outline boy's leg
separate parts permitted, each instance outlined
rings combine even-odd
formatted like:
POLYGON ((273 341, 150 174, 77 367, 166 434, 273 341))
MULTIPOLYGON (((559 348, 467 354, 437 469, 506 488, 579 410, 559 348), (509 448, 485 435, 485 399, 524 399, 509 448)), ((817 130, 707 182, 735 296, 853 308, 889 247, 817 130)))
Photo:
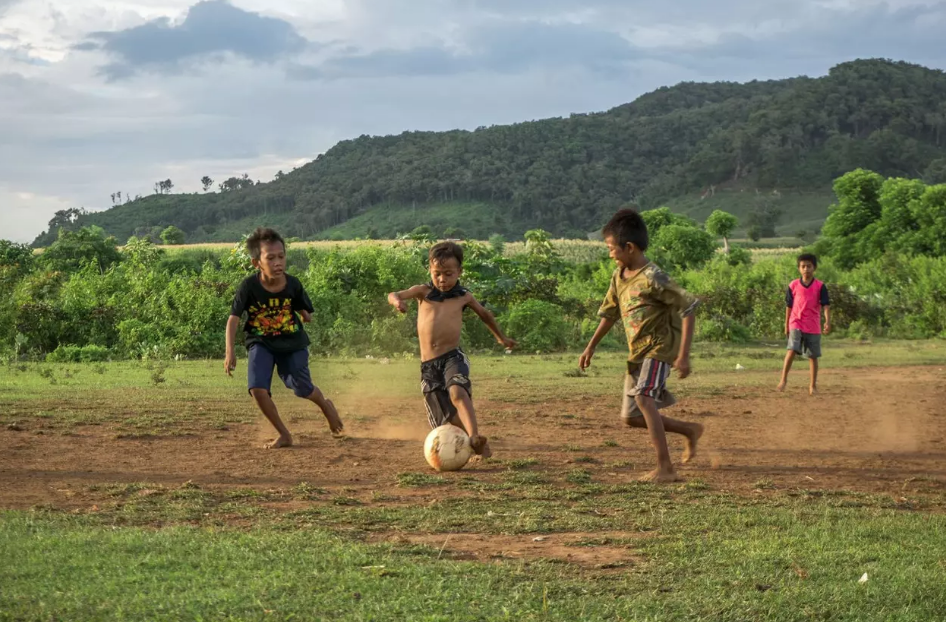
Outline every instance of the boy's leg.
POLYGON ((795 357, 795 352, 792 350, 788 350, 785 357, 780 381, 777 387, 778 392, 782 392, 786 388, 788 377, 790 371, 795 357))
MULTIPOLYGON (((623 421, 630 427, 649 429, 647 422, 636 401, 636 395, 641 391, 659 396, 654 398, 655 409, 671 406, 677 402, 674 397, 665 387, 666 378, 669 373, 669 366, 664 367, 659 364, 656 370, 652 367, 656 363, 648 362, 645 373, 642 366, 630 367, 625 379, 625 384, 621 415, 623 421), (640 382, 643 375, 644 382, 640 382)), ((660 414, 665 431, 682 435, 685 439, 685 446, 681 461, 685 464, 691 462, 696 456, 698 442, 704 431, 702 424, 681 421, 660 414)))
MULTIPOLYGON (((698 441, 702 436, 704 432, 703 424, 686 422, 668 417, 664 415, 660 415, 665 431, 677 434, 684 436, 685 442, 684 451, 681 458, 681 463, 686 464, 690 462, 696 457, 698 441)), ((642 416, 636 416, 626 420, 628 426, 639 428, 647 428, 646 418, 642 416)))
POLYGON ((458 417, 463 427, 470 437, 474 452, 480 455, 484 458, 489 458, 492 454, 487 438, 479 435, 477 420, 471 397, 465 388, 455 384, 449 387, 449 393, 451 401, 456 409, 458 417))
POLYGON ((455 409, 458 417, 469 435, 474 452, 484 458, 489 458, 492 454, 486 437, 479 435, 478 424, 471 396, 472 386, 469 377, 470 372, 468 358, 459 348, 453 355, 447 357, 444 367, 444 376, 451 403, 455 409))
POLYGON ((279 434, 278 438, 266 444, 266 448, 279 448, 292 446, 293 441, 291 435, 279 416, 278 411, 267 389, 255 388, 250 390, 250 392, 263 414, 276 429, 279 434))
POLYGON ((258 344, 249 348, 247 367, 249 392, 266 418, 277 430, 279 437, 265 446, 269 448, 287 447, 292 445, 291 435, 279 416, 276 406, 271 397, 270 391, 273 369, 275 365, 275 357, 266 347, 258 344))
POLYGON ((814 396, 817 392, 817 381, 819 366, 819 360, 821 356, 821 334, 805 334, 805 350, 809 358, 810 379, 809 394, 814 396))
POLYGON ((643 414, 656 454, 657 462, 657 468, 642 478, 642 480, 657 483, 680 481, 680 477, 676 474, 670 457, 663 423, 663 419, 657 410, 654 398, 643 395, 637 395, 635 399, 637 406, 643 414))
POLYGON ((312 393, 305 398, 314 403, 320 408, 328 423, 332 433, 339 436, 344 430, 344 425, 332 401, 325 397, 317 387, 313 387, 312 393))
POLYGON ((340 434, 343 430, 343 424, 333 403, 316 387, 312 381, 308 366, 308 350, 300 350, 277 357, 277 366, 278 372, 285 385, 297 396, 315 403, 321 410, 326 419, 333 434, 340 434))

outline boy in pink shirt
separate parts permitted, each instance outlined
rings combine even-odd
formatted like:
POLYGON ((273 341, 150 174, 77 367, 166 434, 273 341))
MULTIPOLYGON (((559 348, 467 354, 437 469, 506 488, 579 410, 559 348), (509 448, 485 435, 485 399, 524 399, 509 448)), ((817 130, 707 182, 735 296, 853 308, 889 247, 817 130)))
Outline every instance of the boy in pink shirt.
POLYGON ((813 276, 817 267, 817 257, 812 254, 803 254, 798 257, 797 262, 801 278, 793 281, 789 286, 786 293, 785 333, 788 338, 787 352, 784 362, 781 380, 776 390, 784 392, 795 355, 804 355, 809 358, 810 380, 809 394, 814 395, 817 391, 818 360, 821 356, 821 312, 823 308, 825 321, 823 334, 829 334, 831 329, 829 297, 827 287, 813 276))

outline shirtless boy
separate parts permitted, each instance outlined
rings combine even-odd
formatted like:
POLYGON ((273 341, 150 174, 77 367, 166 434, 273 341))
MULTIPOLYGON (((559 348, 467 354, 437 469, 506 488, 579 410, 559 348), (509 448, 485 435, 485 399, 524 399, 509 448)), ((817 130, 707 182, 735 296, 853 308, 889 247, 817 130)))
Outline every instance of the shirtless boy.
POLYGON ((468 307, 480 317, 499 343, 508 348, 514 347, 517 342, 505 336, 492 314, 479 303, 459 282, 462 272, 463 248, 452 242, 440 242, 429 250, 430 283, 388 294, 388 302, 402 313, 407 313, 407 300, 417 300, 419 306, 417 324, 421 356, 421 379, 429 423, 432 428, 449 423, 465 429, 470 437, 474 453, 488 459, 492 453, 485 436, 480 435, 471 395, 472 389, 469 377, 469 361, 460 347, 463 312, 468 307))

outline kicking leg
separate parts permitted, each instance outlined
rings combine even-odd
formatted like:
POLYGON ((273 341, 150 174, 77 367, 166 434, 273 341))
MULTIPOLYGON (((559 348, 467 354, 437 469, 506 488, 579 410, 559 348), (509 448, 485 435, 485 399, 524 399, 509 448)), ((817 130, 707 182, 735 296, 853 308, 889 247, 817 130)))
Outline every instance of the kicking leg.
POLYGON ((259 408, 264 415, 275 428, 279 434, 279 437, 265 446, 272 449, 292 446, 292 438, 288 430, 282 421, 278 413, 276 406, 267 390, 260 388, 252 388, 250 392, 259 408))
POLYGON ((464 428, 470 437, 471 443, 475 453, 485 458, 491 457, 492 453, 488 443, 487 438, 479 435, 477 421, 471 397, 467 390, 460 386, 452 384, 449 388, 450 399, 457 411, 457 414, 464 428))

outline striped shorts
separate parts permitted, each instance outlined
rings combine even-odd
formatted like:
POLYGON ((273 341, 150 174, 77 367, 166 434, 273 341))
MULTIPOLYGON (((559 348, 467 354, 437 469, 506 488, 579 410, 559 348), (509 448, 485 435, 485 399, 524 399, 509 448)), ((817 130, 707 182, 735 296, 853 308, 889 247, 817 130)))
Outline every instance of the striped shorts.
POLYGON ((639 395, 653 398, 658 409, 670 406, 676 403, 674 396, 666 388, 666 383, 671 370, 671 365, 667 363, 653 359, 646 359, 639 363, 628 362, 628 372, 626 376, 621 414, 622 419, 626 420, 643 415, 636 403, 635 397, 639 395))

